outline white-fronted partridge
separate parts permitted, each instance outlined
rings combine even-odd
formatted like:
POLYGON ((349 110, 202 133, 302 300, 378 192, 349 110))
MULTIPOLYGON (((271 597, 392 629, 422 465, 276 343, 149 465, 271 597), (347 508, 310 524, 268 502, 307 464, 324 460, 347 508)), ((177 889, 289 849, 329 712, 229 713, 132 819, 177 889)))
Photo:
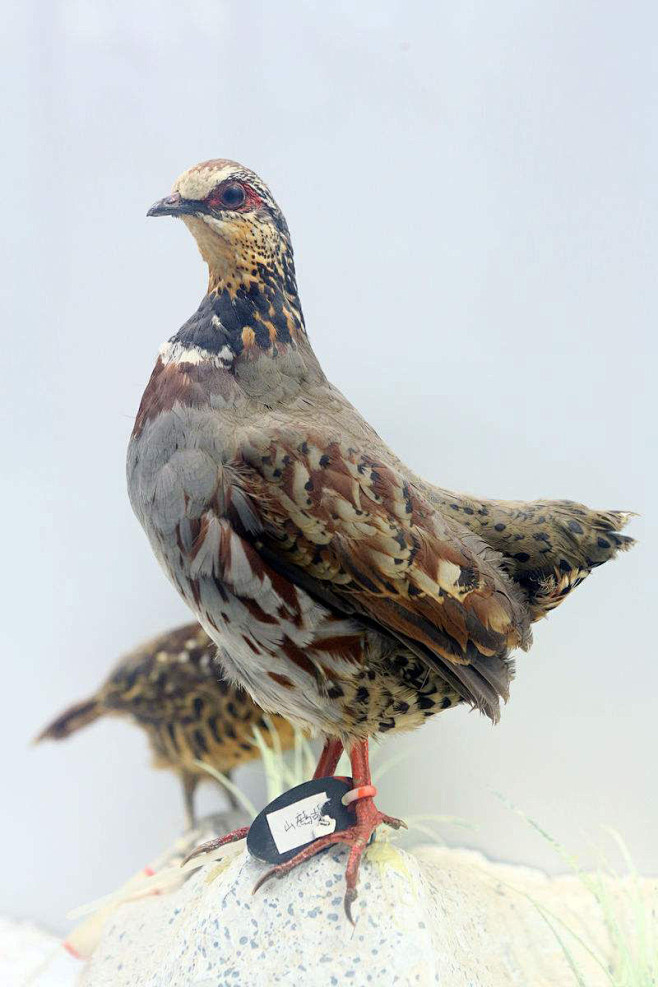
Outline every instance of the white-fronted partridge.
MULTIPOLYGON (((121 659, 103 685, 91 696, 65 710, 38 735, 37 740, 61 740, 105 715, 120 716, 131 720, 145 731, 152 751, 154 767, 170 769, 179 775, 183 787, 187 821, 190 827, 195 824, 194 795, 198 782, 211 777, 196 761, 208 765, 228 776, 234 768, 260 756, 259 748, 254 742, 253 727, 258 726, 267 735, 268 724, 263 720, 263 712, 244 689, 228 681, 222 674, 215 657, 218 648, 197 623, 191 623, 149 640, 121 659)), ((282 749, 288 749, 294 740, 292 726, 282 717, 273 715, 269 722, 276 730, 282 749)))
MULTIPOLYGON (((632 542, 618 532, 629 516, 618 512, 598 512, 565 500, 519 504, 475 499, 442 491, 413 474, 324 375, 305 332, 287 224, 268 187, 252 171, 226 159, 197 164, 178 179, 171 194, 153 206, 148 215, 182 217, 209 268, 209 289, 195 313, 162 348, 138 412, 127 459, 131 502, 166 573, 212 639, 222 646, 226 675, 243 685, 265 710, 279 712, 328 739, 318 773, 332 773, 342 744, 350 751, 354 786, 370 790, 367 743, 374 734, 417 727, 429 716, 463 701, 496 720, 513 674, 510 652, 530 646, 530 623, 560 602, 591 570, 632 542)), ((356 802, 354 827, 321 839, 271 873, 282 873, 330 842, 349 844, 346 908, 354 898, 360 856, 374 828, 383 820, 397 826, 366 797, 356 802)))

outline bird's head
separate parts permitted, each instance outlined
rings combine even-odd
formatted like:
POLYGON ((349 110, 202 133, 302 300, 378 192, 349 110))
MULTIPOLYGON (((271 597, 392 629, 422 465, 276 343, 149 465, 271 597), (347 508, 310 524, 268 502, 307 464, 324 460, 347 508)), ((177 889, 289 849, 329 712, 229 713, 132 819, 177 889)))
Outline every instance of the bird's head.
POLYGON ((241 283, 246 285, 255 280, 275 274, 293 279, 289 287, 296 292, 292 251, 287 224, 268 187, 254 172, 233 161, 216 158, 194 166, 182 174, 174 183, 171 194, 156 202, 148 211, 148 216, 169 216, 180 217, 193 235, 210 272, 210 289, 234 289, 241 283))
POLYGON ((172 193, 154 204, 148 212, 148 216, 173 216, 182 218, 194 237, 209 270, 208 291, 198 310, 170 341, 176 354, 180 354, 179 344, 183 346, 185 359, 189 355, 186 347, 196 346, 195 353, 220 355, 227 365, 253 360, 261 355, 276 356, 307 344, 302 312, 297 290, 293 254, 287 224, 268 187, 254 172, 230 160, 216 159, 196 165, 181 175, 174 184, 172 193))

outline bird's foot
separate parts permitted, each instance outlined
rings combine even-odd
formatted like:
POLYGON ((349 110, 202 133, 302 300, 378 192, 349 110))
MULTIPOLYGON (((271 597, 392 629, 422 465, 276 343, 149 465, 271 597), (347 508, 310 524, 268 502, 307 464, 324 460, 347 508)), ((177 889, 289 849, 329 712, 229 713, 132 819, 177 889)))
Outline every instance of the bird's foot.
POLYGON ((289 860, 271 868, 262 875, 253 888, 254 893, 266 882, 274 877, 280 877, 329 846, 339 844, 346 844, 350 849, 346 869, 346 890, 344 898, 344 907, 347 918, 354 925, 351 907, 357 896, 356 888, 360 864, 363 853, 378 826, 384 824, 396 829, 406 828, 406 824, 401 820, 387 815, 379 811, 375 805, 373 796, 358 799, 355 806, 356 822, 347 829, 321 837, 303 849, 289 860))
POLYGON ((250 827, 241 827, 223 836, 218 837, 203 843, 198 846, 189 854, 185 858, 182 862, 181 866, 183 866, 196 857, 213 851, 221 847, 246 838, 250 827))

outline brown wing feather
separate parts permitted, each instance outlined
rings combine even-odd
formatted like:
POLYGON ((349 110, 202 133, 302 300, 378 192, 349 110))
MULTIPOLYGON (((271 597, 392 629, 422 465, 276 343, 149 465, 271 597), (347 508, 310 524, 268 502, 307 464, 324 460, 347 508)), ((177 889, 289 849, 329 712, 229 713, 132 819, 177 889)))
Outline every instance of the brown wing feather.
POLYGON ((505 697, 512 667, 506 660, 511 648, 529 644, 528 617, 521 595, 498 564, 498 555, 475 535, 440 514, 399 472, 352 447, 314 435, 299 443, 294 434, 283 432, 265 439, 259 433, 243 451, 244 461, 238 468, 260 516, 264 530, 253 541, 265 559, 313 595, 345 611, 358 614, 370 624, 404 641, 426 660, 440 666, 466 699, 490 712, 499 695, 505 697))

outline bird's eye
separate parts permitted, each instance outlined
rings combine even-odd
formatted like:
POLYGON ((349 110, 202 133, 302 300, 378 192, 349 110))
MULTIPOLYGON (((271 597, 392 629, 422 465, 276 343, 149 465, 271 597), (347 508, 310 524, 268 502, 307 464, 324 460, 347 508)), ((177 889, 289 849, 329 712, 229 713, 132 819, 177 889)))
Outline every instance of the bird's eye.
POLYGON ((220 204, 226 208, 232 209, 236 209, 244 204, 246 197, 245 191, 241 185, 236 182, 225 187, 222 191, 220 197, 220 204))

